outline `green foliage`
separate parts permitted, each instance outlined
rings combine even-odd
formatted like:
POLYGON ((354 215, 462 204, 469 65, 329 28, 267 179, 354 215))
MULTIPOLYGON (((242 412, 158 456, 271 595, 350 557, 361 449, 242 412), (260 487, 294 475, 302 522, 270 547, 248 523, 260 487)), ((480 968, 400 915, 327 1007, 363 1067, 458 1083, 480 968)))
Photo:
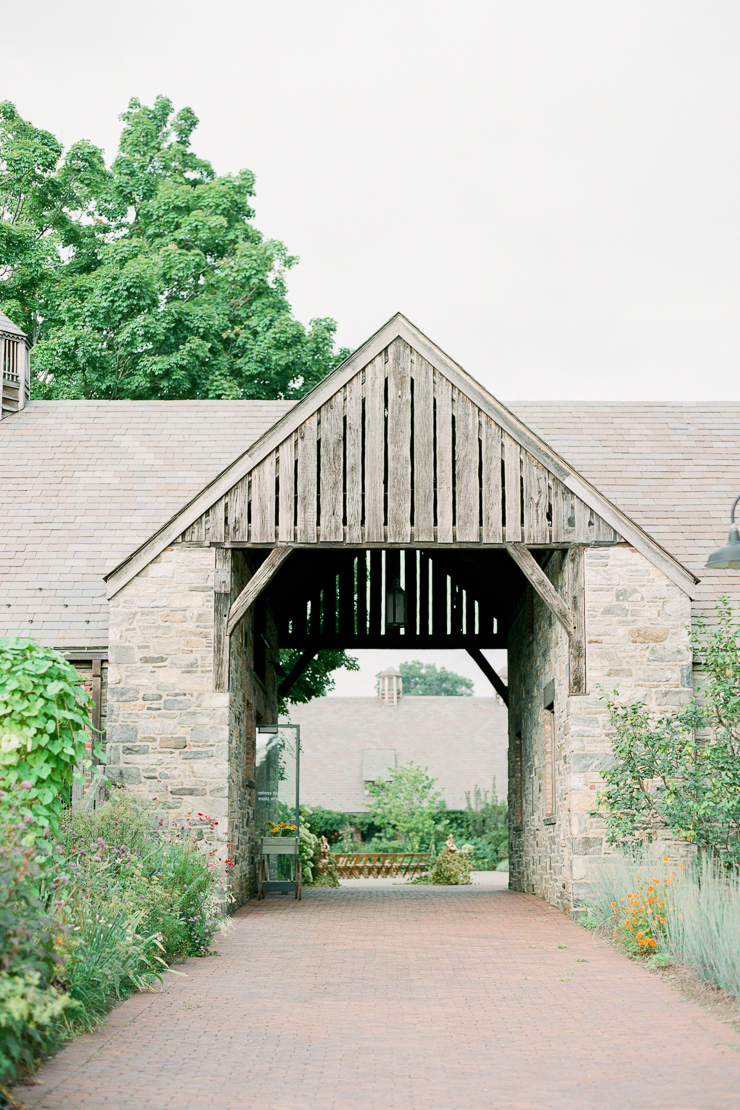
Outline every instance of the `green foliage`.
POLYGON ((383 838, 400 843, 400 850, 419 851, 428 846, 433 837, 443 811, 441 792, 435 790, 436 780, 430 777, 426 768, 419 767, 412 762, 390 770, 388 781, 378 780, 367 785, 372 798, 371 809, 372 819, 382 830, 383 838))
POLYGON ((473 696, 474 684, 471 679, 447 670, 443 667, 438 669, 434 664, 414 660, 400 663, 399 669, 403 682, 403 691, 405 696, 473 696))
POLYGON ((28 639, 0 639, 0 787, 7 788, 22 782, 27 785, 23 797, 28 811, 41 826, 56 826, 64 800, 68 798, 76 767, 90 764, 84 744, 89 741, 92 728, 90 715, 91 699, 80 686, 77 672, 54 650, 42 647, 28 639))
POLYGON ((606 785, 599 797, 599 811, 604 817, 609 841, 629 846, 664 831, 715 854, 728 864, 740 865, 740 630, 726 599, 720 600, 717 625, 709 630, 701 624, 693 638, 693 648, 703 668, 703 686, 701 700, 692 700, 674 716, 653 717, 643 703, 622 706, 613 694, 607 701, 614 734, 613 743, 614 759, 602 772, 606 785))
POLYGON ((315 859, 319 846, 319 838, 308 827, 305 823, 300 822, 299 831, 298 853, 302 868, 302 878, 305 885, 310 885, 314 880, 315 859))
MULTIPOLYGON (((344 650, 332 649, 322 649, 314 658, 300 677, 291 688, 287 697, 280 707, 280 712, 284 712, 287 704, 303 704, 317 697, 325 696, 336 685, 333 673, 336 669, 359 670, 359 662, 356 657, 349 655, 344 650)), ((303 654, 301 649, 280 649, 280 663, 286 675, 290 673, 303 654)))
POLYGON ((232 398, 301 396, 347 355, 334 349, 335 322, 317 318, 306 330, 293 316, 287 299, 286 274, 297 261, 280 242, 265 239, 253 224, 254 176, 247 170, 222 177, 190 148, 197 118, 189 107, 175 113, 170 101, 161 95, 150 108, 133 98, 122 118, 124 125, 117 157, 108 168, 100 151, 86 142, 75 143, 65 155, 56 138, 22 120, 11 103, 0 105, 0 302, 5 312, 33 338, 34 396, 78 398, 232 398))
POLYGON ((9 1084, 31 1072, 37 1060, 49 1046, 55 1028, 62 1017, 75 1007, 72 999, 52 986, 44 983, 39 973, 30 971, 20 974, 12 974, 0 970, 0 1083, 9 1084))
POLYGON ((427 882, 434 885, 471 885, 471 868, 472 864, 470 846, 465 845, 459 850, 455 849, 451 836, 434 861, 428 874, 427 882))
MULTIPOLYGON (((325 837, 330 844, 338 840, 343 830, 350 826, 356 825, 358 819, 345 813, 326 809, 320 806, 305 807, 301 806, 301 821, 305 823, 312 833, 319 837, 325 837)), ((358 818, 364 824, 368 824, 367 819, 358 818)))
POLYGON ((508 855, 508 807, 505 801, 497 799, 494 783, 490 792, 482 790, 476 785, 473 792, 472 801, 470 793, 466 791, 466 809, 457 811, 451 810, 446 811, 448 827, 452 830, 456 837, 471 846, 473 867, 479 870, 493 870, 508 855))

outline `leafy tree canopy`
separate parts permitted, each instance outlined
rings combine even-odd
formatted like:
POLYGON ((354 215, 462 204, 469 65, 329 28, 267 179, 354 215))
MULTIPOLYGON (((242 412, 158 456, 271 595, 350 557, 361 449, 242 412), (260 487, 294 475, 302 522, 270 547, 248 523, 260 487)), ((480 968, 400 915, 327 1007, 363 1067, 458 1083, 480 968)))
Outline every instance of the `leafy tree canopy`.
MULTIPOLYGON (((333 689, 335 682, 333 672, 338 669, 359 670, 359 660, 340 649, 322 649, 315 657, 289 691, 285 702, 295 704, 303 704, 316 697, 323 696, 333 689)), ((300 649, 281 649, 280 654, 281 665, 286 674, 290 673, 301 657, 303 653, 300 649)))
POLYGON ((297 261, 279 241, 265 239, 253 224, 254 175, 248 170, 221 176, 192 150, 191 138, 198 121, 190 107, 175 113, 171 101, 161 95, 150 108, 133 98, 122 118, 124 125, 117 156, 108 167, 100 149, 82 140, 65 152, 54 136, 22 119, 11 102, 0 103, 0 307, 33 340, 34 396, 95 399, 286 398, 302 396, 348 353, 334 348, 335 321, 316 318, 307 329, 293 317, 286 291, 286 273, 297 261))
POLYGON ((385 837, 390 840, 398 840, 407 850, 416 851, 426 848, 434 837, 438 825, 444 821, 444 805, 442 793, 436 789, 436 780, 430 777, 427 768, 422 768, 412 762, 390 770, 388 781, 380 779, 368 784, 368 790, 372 798, 370 805, 373 820, 382 830, 385 837))
POLYGON ((429 663, 423 663, 417 659, 409 662, 402 662, 399 667, 403 682, 403 694, 423 696, 472 696, 474 687, 473 680, 429 663))

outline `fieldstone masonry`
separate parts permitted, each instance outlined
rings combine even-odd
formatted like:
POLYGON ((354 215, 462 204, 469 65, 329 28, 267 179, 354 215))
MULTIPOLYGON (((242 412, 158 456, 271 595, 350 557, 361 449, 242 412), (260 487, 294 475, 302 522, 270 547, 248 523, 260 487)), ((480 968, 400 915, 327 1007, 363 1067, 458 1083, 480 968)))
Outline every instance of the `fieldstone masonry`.
MULTIPOLYGON (((276 649, 269 650, 263 681, 254 672, 254 630, 252 613, 247 615, 230 640, 230 692, 214 692, 214 548, 197 544, 179 544, 168 548, 110 600, 110 663, 108 677, 108 778, 143 795, 163 822, 179 824, 198 823, 200 814, 215 819, 213 846, 222 868, 231 859, 230 887, 236 905, 248 899, 254 880, 254 759, 255 721, 277 721, 276 649)), ((231 601, 251 577, 250 563, 242 552, 227 553, 231 569, 231 601)), ((277 643, 274 625, 268 611, 264 633, 271 644, 277 643)))
MULTIPOLYGON (((509 636, 510 740, 510 813, 522 819, 512 824, 510 836, 511 888, 531 892, 568 911, 580 906, 588 886, 590 857, 606 850, 601 819, 592 815, 602 778, 600 772, 611 751, 609 721, 602 695, 616 689, 623 699, 644 701, 657 712, 682 705, 692 694, 692 654, 689 646, 691 599, 634 549, 624 546, 586 549, 587 695, 569 696, 566 635, 536 594, 523 605, 509 636), (546 772, 545 711, 549 703, 554 708, 555 780, 555 809, 548 818, 545 795, 546 772)), ((562 587, 565 557, 555 552, 546 568, 556 587, 562 587)))

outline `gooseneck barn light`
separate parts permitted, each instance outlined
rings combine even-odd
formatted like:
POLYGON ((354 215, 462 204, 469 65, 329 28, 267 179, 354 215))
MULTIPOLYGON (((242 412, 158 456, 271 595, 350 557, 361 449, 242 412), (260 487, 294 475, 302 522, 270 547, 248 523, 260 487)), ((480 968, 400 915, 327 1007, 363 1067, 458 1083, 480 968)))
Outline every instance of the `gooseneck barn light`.
POLYGON ((740 535, 735 520, 735 512, 740 499, 739 495, 734 502, 731 514, 731 523, 727 545, 713 552, 707 560, 706 567, 714 569, 740 569, 740 535))
POLYGON ((399 578, 395 578, 391 589, 386 592, 386 604, 385 625, 387 629, 401 629, 406 627, 407 619, 407 602, 406 591, 401 587, 399 578))

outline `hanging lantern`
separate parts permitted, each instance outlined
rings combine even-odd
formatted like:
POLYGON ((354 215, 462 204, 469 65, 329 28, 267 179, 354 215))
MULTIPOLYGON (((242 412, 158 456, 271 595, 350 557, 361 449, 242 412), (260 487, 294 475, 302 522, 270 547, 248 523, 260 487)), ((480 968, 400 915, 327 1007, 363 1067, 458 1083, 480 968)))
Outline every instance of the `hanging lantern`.
POLYGON ((714 569, 740 569, 740 536, 735 520, 735 513, 740 497, 734 502, 731 514, 731 523, 727 545, 717 550, 710 555, 706 564, 707 568, 714 569))
POLYGON ((394 578, 392 587, 386 594, 386 608, 385 623, 386 629, 400 629, 406 627, 407 619, 407 602, 406 591, 401 587, 399 578, 394 578))

